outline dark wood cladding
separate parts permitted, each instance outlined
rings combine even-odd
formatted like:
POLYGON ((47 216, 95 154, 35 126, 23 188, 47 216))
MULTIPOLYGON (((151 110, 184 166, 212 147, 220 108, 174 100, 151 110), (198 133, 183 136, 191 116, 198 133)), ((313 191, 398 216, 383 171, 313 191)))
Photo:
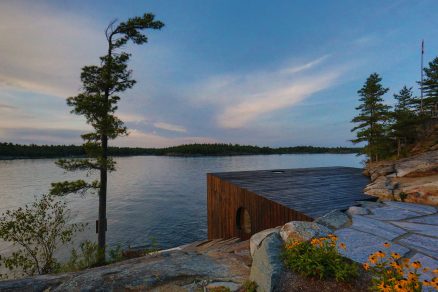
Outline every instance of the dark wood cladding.
POLYGON ((320 168, 269 170, 230 172, 207 174, 208 239, 239 237, 246 240, 253 234, 262 230, 282 225, 292 220, 310 221, 333 210, 344 210, 362 200, 375 200, 375 198, 363 194, 363 188, 369 183, 369 179, 362 175, 362 169, 347 167, 324 167, 320 168), (251 225, 250 232, 244 232, 249 230, 247 222, 241 222, 250 216, 251 225), (238 212, 239 208, 244 208, 249 214, 245 212, 238 212), (239 224, 244 228, 239 228, 239 224))
POLYGON ((292 220, 307 221, 312 221, 312 218, 303 214, 290 209, 284 206, 224 180, 212 174, 207 174, 207 199, 208 221, 208 239, 239 237, 244 240, 249 239, 251 235, 260 231, 270 228, 282 225, 292 220), (236 220, 238 209, 244 207, 250 215, 251 233, 246 233, 238 228, 236 220))

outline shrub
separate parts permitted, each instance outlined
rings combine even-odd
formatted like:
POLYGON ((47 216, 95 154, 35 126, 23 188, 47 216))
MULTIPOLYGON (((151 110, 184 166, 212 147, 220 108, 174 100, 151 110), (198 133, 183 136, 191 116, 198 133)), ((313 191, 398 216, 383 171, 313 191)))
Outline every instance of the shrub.
POLYGON ((69 216, 69 211, 63 199, 49 194, 44 194, 30 205, 26 205, 15 210, 9 210, 2 214, 0 218, 0 238, 13 244, 14 250, 11 255, 0 257, 0 262, 16 276, 31 276, 37 274, 44 274, 56 272, 61 267, 54 254, 59 246, 71 242, 74 233, 83 229, 85 225, 81 224, 68 224, 69 216))
POLYGON ((99 249, 97 243, 86 240, 80 244, 80 253, 73 247, 69 260, 64 264, 63 264, 60 270, 62 272, 71 272, 78 271, 96 266, 98 265, 98 261, 100 253, 104 251, 99 249))
POLYGON ((246 280, 243 285, 243 288, 245 292, 256 292, 258 286, 256 282, 248 280, 246 280))
POLYGON ((403 192, 402 191, 399 195, 401 201, 404 202, 405 202, 405 200, 408 196, 409 195, 403 192))
MULTIPOLYGON (((369 256, 367 263, 363 264, 364 269, 371 272, 373 276, 373 289, 377 291, 386 291, 390 292, 395 291, 404 291, 421 292, 423 286, 429 286, 438 289, 438 278, 434 277, 431 281, 422 281, 419 279, 422 273, 424 273, 430 270, 429 268, 423 268, 419 261, 412 261, 407 258, 401 258, 398 253, 392 253, 381 251, 377 251, 369 256)), ((385 243, 384 245, 385 249, 390 247, 390 243, 385 243)), ((433 273, 438 274, 438 269, 434 269, 433 273)))
POLYGON ((338 281, 347 281, 357 277, 358 275, 358 268, 356 264, 349 260, 341 256, 337 249, 337 245, 341 248, 346 249, 345 244, 341 243, 337 244, 337 237, 332 234, 327 237, 315 238, 310 241, 303 242, 293 241, 286 244, 283 254, 284 261, 286 266, 293 271, 305 276, 312 277, 317 277, 321 279, 334 278, 338 281))

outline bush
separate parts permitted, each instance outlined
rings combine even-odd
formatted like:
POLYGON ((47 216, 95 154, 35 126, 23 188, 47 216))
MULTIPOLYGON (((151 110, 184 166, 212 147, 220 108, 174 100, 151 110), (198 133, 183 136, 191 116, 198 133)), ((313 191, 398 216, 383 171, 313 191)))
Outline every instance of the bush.
POLYGON ((31 276, 37 274, 43 274, 52 273, 58 271, 60 266, 54 255, 55 252, 59 246, 71 242, 74 233, 83 229, 85 225, 81 224, 68 224, 69 216, 69 211, 63 199, 49 194, 44 194, 30 205, 14 210, 9 210, 2 214, 0 218, 0 238, 13 244, 14 250, 11 255, 0 257, 0 262, 16 276, 31 276))
POLYGON ((243 285, 243 288, 245 292, 256 292, 258 286, 256 282, 248 280, 246 280, 243 285))
POLYGON ((70 257, 68 261, 64 264, 62 266, 60 270, 62 272, 71 272, 78 271, 89 268, 93 267, 98 266, 99 254, 104 251, 99 249, 97 243, 86 240, 80 244, 80 252, 78 253, 75 248, 72 249, 70 257))
POLYGON ((310 241, 303 242, 293 241, 286 244, 283 254, 283 258, 286 266, 293 271, 305 276, 312 277, 316 277, 321 279, 334 278, 338 281, 348 281, 358 277, 358 268, 356 264, 340 255, 337 249, 337 246, 344 249, 346 248, 343 243, 337 244, 337 237, 331 234, 327 237, 315 238, 310 241))

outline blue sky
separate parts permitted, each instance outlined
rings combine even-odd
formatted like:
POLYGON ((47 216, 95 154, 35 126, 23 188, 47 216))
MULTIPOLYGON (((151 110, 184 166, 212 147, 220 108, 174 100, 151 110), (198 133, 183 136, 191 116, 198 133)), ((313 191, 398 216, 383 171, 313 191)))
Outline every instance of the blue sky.
POLYGON ((137 84, 123 95, 118 114, 130 129, 131 135, 112 141, 112 145, 158 147, 197 142, 217 142, 279 146, 309 145, 330 146, 350 146, 352 119, 358 102, 357 91, 370 73, 377 72, 383 77, 383 84, 391 89, 385 101, 392 105, 392 94, 405 85, 417 87, 415 81, 419 80, 420 42, 425 39, 425 60, 429 61, 438 55, 438 2, 434 0, 412 1, 200 1, 8 1, 0 1, 0 141, 43 144, 80 144, 79 134, 88 131, 83 118, 70 114, 64 98, 77 94, 80 88, 79 75, 82 66, 96 63, 105 50, 104 28, 114 18, 122 20, 150 11, 166 24, 162 31, 148 31, 149 43, 142 46, 129 45, 126 49, 133 54, 130 64, 137 84))

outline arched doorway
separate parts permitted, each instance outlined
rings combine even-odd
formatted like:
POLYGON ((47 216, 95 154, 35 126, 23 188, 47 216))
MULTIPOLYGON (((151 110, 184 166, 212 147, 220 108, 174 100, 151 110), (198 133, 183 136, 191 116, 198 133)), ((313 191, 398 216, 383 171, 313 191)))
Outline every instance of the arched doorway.
POLYGON ((236 225, 238 230, 246 234, 250 234, 251 232, 251 220, 249 212, 244 208, 243 207, 239 207, 236 214, 236 225))

